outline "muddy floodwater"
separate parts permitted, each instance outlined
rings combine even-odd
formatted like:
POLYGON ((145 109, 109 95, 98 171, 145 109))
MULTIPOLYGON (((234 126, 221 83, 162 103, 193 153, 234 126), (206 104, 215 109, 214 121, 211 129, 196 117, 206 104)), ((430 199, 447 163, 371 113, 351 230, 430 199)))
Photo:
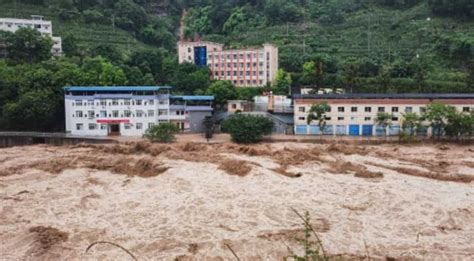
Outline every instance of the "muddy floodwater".
POLYGON ((327 255, 359 259, 374 258, 461 260, 474 260, 474 147, 453 145, 367 146, 279 143, 243 146, 228 143, 209 145, 182 143, 170 145, 154 145, 142 142, 116 145, 83 145, 56 147, 41 145, 0 149, 0 260, 132 260, 131 256, 119 247, 108 244, 98 244, 85 251, 93 242, 106 241, 120 245, 140 260, 235 260, 233 252, 242 260, 281 260, 292 253, 303 254, 300 239, 305 226, 292 209, 300 213, 308 212, 311 225, 320 237, 327 255))

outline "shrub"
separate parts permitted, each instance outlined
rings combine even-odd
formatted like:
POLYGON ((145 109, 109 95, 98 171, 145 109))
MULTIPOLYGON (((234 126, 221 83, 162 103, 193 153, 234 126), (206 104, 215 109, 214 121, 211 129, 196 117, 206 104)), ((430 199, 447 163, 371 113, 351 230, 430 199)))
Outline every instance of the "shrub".
POLYGON ((237 143, 255 143, 261 140, 264 135, 271 134, 273 127, 273 122, 269 119, 262 116, 247 115, 241 114, 235 114, 231 116, 224 122, 222 127, 223 131, 230 133, 232 140, 237 143))
POLYGON ((175 135, 179 133, 179 129, 175 124, 171 123, 162 123, 158 125, 156 125, 148 129, 145 134, 144 137, 148 139, 152 142, 157 142, 170 143, 174 141, 175 141, 175 135))

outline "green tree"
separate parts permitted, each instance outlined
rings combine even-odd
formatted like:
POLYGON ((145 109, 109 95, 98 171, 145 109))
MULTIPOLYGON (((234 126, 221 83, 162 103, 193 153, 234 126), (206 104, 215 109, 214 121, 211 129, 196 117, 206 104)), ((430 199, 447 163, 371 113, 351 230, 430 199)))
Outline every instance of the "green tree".
POLYGON ((423 118, 430 122, 432 128, 432 132, 433 138, 436 136, 438 140, 440 139, 442 134, 445 129, 449 115, 455 113, 455 107, 444 104, 438 103, 432 103, 427 105, 426 110, 423 116, 423 118))
POLYGON ((85 58, 82 67, 83 72, 85 75, 86 86, 87 85, 114 86, 125 85, 127 84, 127 79, 122 69, 112 64, 103 58, 101 57, 96 57, 94 58, 85 58))
POLYGON ((5 45, 6 43, 7 57, 14 63, 33 63, 43 61, 51 58, 51 49, 53 45, 53 41, 49 37, 45 37, 41 36, 40 32, 34 29, 28 28, 22 28, 13 33, 7 34, 6 36, 5 45))
POLYGON ((55 111, 56 111, 54 99, 51 92, 44 90, 37 90, 25 93, 21 95, 18 101, 5 104, 2 109, 4 119, 8 124, 8 129, 15 130, 49 131, 51 131, 53 126, 56 126, 55 121, 55 111))
POLYGON ((326 127, 326 113, 328 113, 331 109, 330 105, 326 102, 322 102, 317 104, 316 104, 311 107, 307 118, 307 124, 310 125, 314 120, 318 121, 319 131, 320 129, 320 134, 321 140, 323 134, 326 127))
POLYGON ((224 131, 230 133, 232 141, 239 143, 243 143, 245 144, 258 142, 264 137, 262 136, 271 134, 273 127, 273 122, 269 119, 265 117, 261 116, 247 115, 241 113, 232 115, 223 123, 222 128, 224 131))
POLYGON ((153 142, 169 143, 174 142, 176 138, 175 135, 179 133, 180 131, 177 125, 173 123, 160 123, 159 125, 155 125, 150 128, 146 130, 144 137, 153 142))
POLYGON ((65 55, 69 57, 76 56, 80 55, 80 49, 78 45, 77 44, 77 40, 74 35, 70 34, 63 38, 62 45, 63 51, 65 55))
POLYGON ((185 29, 185 36, 191 36, 196 33, 200 34, 204 34, 208 33, 212 30, 212 26, 210 14, 211 8, 210 6, 200 8, 198 7, 190 9, 187 14, 184 21, 186 26, 185 29))
POLYGON ((474 113, 469 114, 465 113, 459 112, 455 109, 450 109, 447 116, 447 121, 445 129, 446 133, 449 137, 453 137, 457 139, 464 136, 469 136, 473 133, 474 123, 474 113))
POLYGON ((408 131, 408 134, 411 139, 414 136, 415 130, 421 123, 421 117, 417 114, 412 112, 408 112, 408 113, 403 114, 402 127, 403 132, 408 131))
POLYGON ((378 112, 376 117, 374 120, 375 124, 383 127, 384 135, 386 139, 387 137, 387 130, 390 125, 391 127, 392 121, 392 119, 393 115, 389 113, 383 112, 378 112))
POLYGON ((238 97, 238 92, 235 86, 229 81, 216 81, 210 85, 206 92, 209 95, 213 95, 215 98, 215 104, 222 106, 224 106, 227 102, 229 100, 237 99, 238 97))
POLYGON ((359 67, 358 63, 354 62, 349 62, 351 63, 346 64, 343 69, 344 82, 347 90, 350 90, 350 93, 353 93, 357 82, 358 73, 359 67))
POLYGON ((283 69, 279 69, 277 72, 276 78, 275 82, 272 87, 275 94, 286 95, 289 93, 289 89, 291 88, 292 79, 290 74, 284 71, 283 69))

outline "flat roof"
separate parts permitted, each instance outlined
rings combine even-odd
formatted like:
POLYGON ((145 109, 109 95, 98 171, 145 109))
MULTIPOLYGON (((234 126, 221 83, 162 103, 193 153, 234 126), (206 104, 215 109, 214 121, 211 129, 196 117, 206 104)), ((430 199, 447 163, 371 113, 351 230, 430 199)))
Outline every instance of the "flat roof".
POLYGON ((86 86, 88 87, 82 86, 72 86, 70 87, 64 87, 64 91, 69 91, 76 92, 74 91, 83 92, 116 92, 131 91, 129 92, 136 91, 158 91, 162 89, 170 89, 173 87, 167 86, 86 86))
POLYGON ((180 99, 182 99, 186 101, 212 101, 214 100, 214 96, 171 96, 171 98, 180 99))
POLYGON ((387 94, 360 93, 358 94, 296 94, 292 95, 292 99, 474 99, 474 93, 409 93, 387 94))

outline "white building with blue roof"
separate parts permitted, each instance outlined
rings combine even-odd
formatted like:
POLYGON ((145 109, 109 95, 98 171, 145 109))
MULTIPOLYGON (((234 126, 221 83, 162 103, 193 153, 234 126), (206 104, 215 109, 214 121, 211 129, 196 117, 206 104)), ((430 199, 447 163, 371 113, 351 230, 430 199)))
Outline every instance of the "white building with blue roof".
POLYGON ((90 87, 65 87, 65 118, 66 132, 74 135, 83 136, 142 136, 148 128, 166 122, 173 122, 184 132, 203 132, 202 122, 206 116, 212 116, 214 96, 174 96, 170 94, 171 87, 167 86, 92 86, 90 87))

